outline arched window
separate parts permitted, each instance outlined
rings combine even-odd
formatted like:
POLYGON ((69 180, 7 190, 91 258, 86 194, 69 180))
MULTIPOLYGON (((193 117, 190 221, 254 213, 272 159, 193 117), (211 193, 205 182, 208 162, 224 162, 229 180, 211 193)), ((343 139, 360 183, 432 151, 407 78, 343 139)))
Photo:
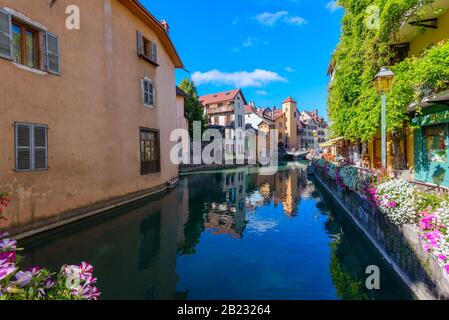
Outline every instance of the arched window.
POLYGON ((145 106, 155 107, 155 92, 154 87, 151 80, 150 79, 145 77, 142 81, 142 86, 143 102, 145 106))

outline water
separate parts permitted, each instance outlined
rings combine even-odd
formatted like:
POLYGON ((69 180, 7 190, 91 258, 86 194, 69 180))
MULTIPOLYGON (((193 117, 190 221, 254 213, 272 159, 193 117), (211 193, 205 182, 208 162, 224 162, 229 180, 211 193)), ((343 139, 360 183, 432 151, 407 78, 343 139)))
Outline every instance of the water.
POLYGON ((255 168, 192 174, 183 177, 175 190, 155 198, 146 200, 22 242, 27 265, 42 265, 57 271, 62 264, 75 264, 86 260, 94 265, 103 299, 373 299, 411 299, 410 293, 385 264, 382 258, 324 192, 307 179, 305 163, 289 163, 281 166, 276 176, 261 176, 255 168), (365 286, 366 268, 370 265, 377 265, 381 271, 381 291, 368 291, 365 286))

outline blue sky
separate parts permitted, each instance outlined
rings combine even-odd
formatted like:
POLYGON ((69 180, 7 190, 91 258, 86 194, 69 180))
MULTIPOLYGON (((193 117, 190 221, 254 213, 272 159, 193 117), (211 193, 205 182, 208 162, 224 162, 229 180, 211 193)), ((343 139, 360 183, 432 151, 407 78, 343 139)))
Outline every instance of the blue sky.
POLYGON ((230 0, 226 1, 192 0, 188 1, 174 0, 155 1, 142 0, 142 3, 160 20, 165 18, 170 26, 170 35, 186 67, 192 74, 181 71, 176 72, 178 83, 184 77, 191 76, 197 83, 200 95, 241 87, 248 101, 254 101, 257 106, 280 106, 285 97, 292 96, 298 101, 300 110, 318 109, 321 115, 326 116, 326 102, 328 78, 326 73, 331 55, 339 39, 343 10, 335 6, 335 2, 328 0, 230 0))

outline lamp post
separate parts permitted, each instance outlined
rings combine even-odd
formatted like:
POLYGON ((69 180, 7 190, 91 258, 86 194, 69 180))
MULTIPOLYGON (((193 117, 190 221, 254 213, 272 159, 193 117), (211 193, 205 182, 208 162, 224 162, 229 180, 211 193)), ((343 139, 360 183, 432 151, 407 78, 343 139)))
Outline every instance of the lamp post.
POLYGON ((394 78, 395 74, 390 70, 383 66, 378 73, 373 81, 376 91, 382 95, 381 125, 382 161, 382 166, 385 170, 387 167, 386 132, 386 95, 388 91, 390 91, 393 86, 394 82, 394 78))
POLYGON ((317 138, 318 134, 316 130, 315 129, 312 133, 312 134, 314 138, 314 151, 317 155, 318 153, 317 142, 317 138))

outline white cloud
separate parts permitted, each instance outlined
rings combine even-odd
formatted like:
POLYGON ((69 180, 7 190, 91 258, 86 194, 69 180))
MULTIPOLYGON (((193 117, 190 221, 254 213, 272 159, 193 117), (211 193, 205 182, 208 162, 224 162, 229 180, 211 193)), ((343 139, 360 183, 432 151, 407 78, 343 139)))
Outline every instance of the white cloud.
POLYGON ((236 53, 240 51, 240 48, 236 46, 230 49, 231 54, 232 53, 236 53))
POLYGON ((285 18, 285 22, 289 24, 294 25, 300 26, 306 24, 307 24, 307 22, 304 18, 297 16, 290 16, 285 18))
POLYGON ((293 67, 288 66, 284 68, 285 71, 289 73, 291 73, 295 72, 295 69, 291 68, 293 67))
POLYGON ((299 16, 296 16, 289 14, 289 12, 285 10, 281 10, 283 11, 273 12, 264 12, 255 16, 253 19, 257 20, 261 25, 268 26, 273 26, 279 21, 292 25, 300 26, 306 24, 307 20, 299 16))
POLYGON ((263 90, 258 90, 257 89, 256 94, 262 96, 267 96, 268 94, 268 92, 263 90))
POLYGON ((340 7, 337 2, 336 0, 332 0, 328 2, 325 7, 329 10, 329 11, 334 12, 340 8, 340 7))
POLYGON ((286 78, 281 77, 278 73, 261 69, 257 69, 251 72, 243 71, 230 73, 222 72, 218 70, 212 70, 205 72, 194 72, 192 75, 192 80, 198 85, 208 84, 223 85, 229 85, 240 88, 247 87, 256 87, 258 88, 263 87, 272 82, 288 82, 286 78))
POLYGON ((278 20, 288 15, 288 11, 279 11, 274 13, 266 12, 259 14, 258 15, 254 17, 260 24, 267 26, 274 26, 278 20))
POLYGON ((259 39, 257 38, 249 37, 243 41, 242 44, 243 47, 251 47, 255 45, 255 44, 259 42, 259 39))

